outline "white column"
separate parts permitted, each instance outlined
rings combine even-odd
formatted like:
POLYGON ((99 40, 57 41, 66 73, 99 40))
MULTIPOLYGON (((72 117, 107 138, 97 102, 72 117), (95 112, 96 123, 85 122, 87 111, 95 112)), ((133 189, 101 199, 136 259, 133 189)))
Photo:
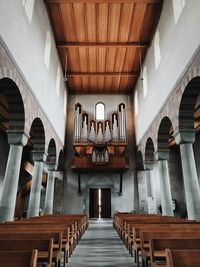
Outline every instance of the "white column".
POLYGON ((146 169, 145 171, 146 185, 146 192, 147 198, 150 197, 152 197, 151 182, 151 170, 146 169))
POLYGON ((8 141, 10 145, 10 148, 7 163, 5 175, 3 183, 1 196, 0 203, 0 222, 5 221, 9 221, 13 220, 16 202, 17 191, 18 185, 19 177, 23 147, 27 142, 28 141, 28 137, 29 136, 24 133, 20 133, 9 131, 8 132, 8 141))
POLYGON ((144 169, 146 184, 146 196, 147 200, 148 212, 150 214, 156 214, 157 212, 156 205, 156 201, 153 192, 152 183, 153 185, 153 179, 152 175, 153 173, 153 169, 154 163, 152 162, 146 162, 144 165, 144 169))
POLYGON ((167 151, 158 151, 156 154, 156 158, 158 162, 158 166, 160 182, 161 198, 162 209, 162 213, 163 215, 174 216, 173 212, 172 201, 171 189, 170 184, 169 171, 168 166, 169 152, 167 151))
POLYGON ((51 165, 47 165, 48 171, 48 176, 46 192, 45 199, 44 209, 43 213, 46 214, 53 214, 53 210, 54 192, 55 176, 54 174, 56 165, 54 164, 49 164, 51 165))
POLYGON ((30 217, 39 216, 40 205, 41 187, 42 178, 43 172, 43 167, 46 156, 43 152, 33 152, 34 165, 32 179, 32 183, 29 201, 27 216, 28 218, 30 217))
POLYGON ((200 189, 195 162, 193 148, 193 143, 195 139, 195 132, 191 131, 193 132, 182 133, 178 133, 174 134, 176 142, 179 144, 180 148, 181 159, 184 184, 186 203, 188 218, 194 220, 200 220, 200 189))

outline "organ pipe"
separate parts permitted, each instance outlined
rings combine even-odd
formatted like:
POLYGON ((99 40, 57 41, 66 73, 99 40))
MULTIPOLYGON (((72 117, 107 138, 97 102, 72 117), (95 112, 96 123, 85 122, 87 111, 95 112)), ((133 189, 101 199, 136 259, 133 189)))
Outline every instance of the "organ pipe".
POLYGON ((118 130, 117 119, 117 115, 115 114, 113 114, 113 137, 112 135, 113 142, 118 142, 118 130))
POLYGON ((89 121, 87 113, 82 114, 82 110, 81 106, 78 102, 75 106, 74 121, 74 142, 79 143, 81 142, 86 143, 89 141, 95 144, 105 144, 111 141, 116 143, 119 142, 123 143, 127 141, 126 132, 126 113, 125 104, 121 103, 119 106, 118 112, 112 114, 112 120, 100 121, 93 120, 89 121))
POLYGON ((126 113, 125 106, 124 104, 120 104, 119 107, 120 124, 120 142, 126 142, 126 113))
POLYGON ((80 104, 76 104, 75 106, 75 110, 74 125, 74 142, 80 142, 80 121, 81 123, 80 117, 81 109, 80 104))

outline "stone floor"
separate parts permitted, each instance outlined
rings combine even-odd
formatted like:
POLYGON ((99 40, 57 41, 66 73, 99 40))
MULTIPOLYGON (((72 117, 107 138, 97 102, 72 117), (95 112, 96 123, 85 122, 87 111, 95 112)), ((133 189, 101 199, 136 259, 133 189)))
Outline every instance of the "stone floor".
POLYGON ((136 264, 134 264, 134 260, 129 255, 124 245, 118 236, 112 225, 112 220, 105 220, 99 219, 97 220, 91 220, 89 226, 89 227, 76 248, 74 252, 67 265, 69 267, 83 267, 94 266, 92 267, 101 266, 126 267, 136 267, 136 264))

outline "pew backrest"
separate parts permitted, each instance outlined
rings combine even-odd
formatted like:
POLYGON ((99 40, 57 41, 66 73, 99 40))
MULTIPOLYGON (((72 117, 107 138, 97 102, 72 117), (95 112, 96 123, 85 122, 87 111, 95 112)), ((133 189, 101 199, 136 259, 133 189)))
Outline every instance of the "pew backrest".
POLYGON ((166 252, 167 267, 199 267, 200 265, 200 250, 174 250, 166 249, 165 254, 166 252))
POLYGON ((165 249, 178 250, 196 250, 200 249, 200 239, 151 239, 149 240, 150 248, 150 254, 151 262, 155 262, 155 252, 161 251, 165 251, 165 249))
POLYGON ((0 251, 0 263, 2 267, 14 267, 12 266, 19 267, 37 267, 37 259, 38 251, 36 250, 32 250, 34 251, 4 251, 0 251))

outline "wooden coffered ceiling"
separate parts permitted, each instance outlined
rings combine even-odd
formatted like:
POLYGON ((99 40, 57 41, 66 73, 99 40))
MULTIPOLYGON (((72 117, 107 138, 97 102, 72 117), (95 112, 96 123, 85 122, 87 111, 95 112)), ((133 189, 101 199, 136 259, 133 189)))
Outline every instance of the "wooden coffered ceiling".
POLYGON ((161 11, 162 0, 64 0, 44 0, 46 4, 50 18, 58 51, 64 71, 67 64, 67 84, 70 93, 129 93, 133 91, 135 85, 140 72, 142 62, 145 56, 161 11))

